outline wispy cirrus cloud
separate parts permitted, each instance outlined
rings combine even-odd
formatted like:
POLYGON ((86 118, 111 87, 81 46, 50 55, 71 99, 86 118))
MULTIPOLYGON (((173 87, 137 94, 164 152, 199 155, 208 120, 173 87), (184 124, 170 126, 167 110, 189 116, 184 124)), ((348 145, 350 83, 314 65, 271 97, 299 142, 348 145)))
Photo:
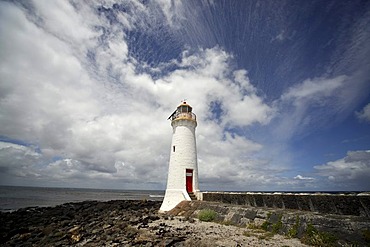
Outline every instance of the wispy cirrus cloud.
POLYGON ((343 75, 333 78, 328 78, 324 77, 320 78, 308 79, 300 83, 298 83, 287 89, 275 103, 276 107, 281 111, 276 121, 277 134, 283 139, 289 139, 295 137, 304 136, 310 134, 310 131, 314 131, 321 126, 324 126, 330 124, 340 116, 346 115, 350 114, 352 107, 344 95, 348 88, 353 78, 343 75), (328 116, 328 115, 333 116, 330 122, 328 116))
POLYGON ((368 122, 370 122, 370 103, 366 105, 361 111, 357 112, 356 113, 357 118, 361 121, 368 122))

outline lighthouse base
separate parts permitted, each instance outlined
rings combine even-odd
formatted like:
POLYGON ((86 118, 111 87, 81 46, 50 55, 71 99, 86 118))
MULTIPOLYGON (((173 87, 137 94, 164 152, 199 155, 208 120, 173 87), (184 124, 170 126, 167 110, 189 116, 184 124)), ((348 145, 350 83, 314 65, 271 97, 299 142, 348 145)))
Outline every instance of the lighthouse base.
POLYGON ((180 202, 185 200, 190 201, 191 201, 191 199, 186 189, 167 189, 165 192, 165 196, 161 206, 159 212, 166 212, 171 210, 177 206, 180 202))

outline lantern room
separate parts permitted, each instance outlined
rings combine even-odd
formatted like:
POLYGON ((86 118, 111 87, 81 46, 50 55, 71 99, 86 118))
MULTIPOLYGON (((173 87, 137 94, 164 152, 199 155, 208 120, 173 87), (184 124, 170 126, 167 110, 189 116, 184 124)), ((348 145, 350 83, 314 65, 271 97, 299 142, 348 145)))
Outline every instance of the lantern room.
POLYGON ((177 111, 183 113, 190 113, 192 111, 192 107, 185 102, 181 102, 183 103, 181 104, 177 107, 177 111))
POLYGON ((184 119, 196 121, 196 116, 193 112, 192 114, 192 107, 189 105, 188 105, 184 100, 170 116, 168 119, 171 119, 171 121, 179 120, 184 119))

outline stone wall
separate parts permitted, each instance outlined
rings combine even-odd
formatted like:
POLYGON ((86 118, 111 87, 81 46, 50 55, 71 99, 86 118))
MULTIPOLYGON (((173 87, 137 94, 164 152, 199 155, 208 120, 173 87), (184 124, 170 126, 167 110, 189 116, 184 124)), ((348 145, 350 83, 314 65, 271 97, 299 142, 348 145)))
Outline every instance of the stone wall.
POLYGON ((202 195, 203 201, 210 201, 238 205, 244 205, 249 207, 266 208, 289 209, 317 212, 323 214, 348 215, 359 216, 367 218, 370 218, 370 194, 363 193, 359 194, 325 194, 321 193, 313 194, 306 194, 300 193, 296 194, 292 193, 257 193, 247 192, 243 193, 229 192, 203 192, 202 195))
POLYGON ((316 212, 288 209, 255 207, 227 204, 218 202, 196 201, 184 201, 177 205, 170 213, 174 215, 179 215, 187 217, 197 217, 200 212, 205 209, 215 211, 217 214, 215 221, 224 224, 236 225, 250 229, 257 228, 292 237, 303 239, 309 236, 311 239, 310 243, 315 246, 370 246, 370 219, 366 217, 346 215, 323 214, 316 212), (330 238, 330 243, 325 242, 330 238))

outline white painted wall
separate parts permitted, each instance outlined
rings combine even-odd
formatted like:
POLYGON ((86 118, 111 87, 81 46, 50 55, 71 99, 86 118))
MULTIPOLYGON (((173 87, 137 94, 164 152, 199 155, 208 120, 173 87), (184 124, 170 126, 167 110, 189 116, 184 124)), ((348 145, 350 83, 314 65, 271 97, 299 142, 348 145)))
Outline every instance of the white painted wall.
POLYGON ((193 190, 195 193, 199 192, 198 177, 197 152, 196 147, 195 129, 197 125, 196 121, 193 119, 177 119, 172 121, 173 133, 172 142, 170 152, 171 152, 168 173, 167 186, 164 199, 160 209, 163 212, 171 210, 179 203, 184 200, 191 200, 186 190, 186 169, 193 169, 193 190))

